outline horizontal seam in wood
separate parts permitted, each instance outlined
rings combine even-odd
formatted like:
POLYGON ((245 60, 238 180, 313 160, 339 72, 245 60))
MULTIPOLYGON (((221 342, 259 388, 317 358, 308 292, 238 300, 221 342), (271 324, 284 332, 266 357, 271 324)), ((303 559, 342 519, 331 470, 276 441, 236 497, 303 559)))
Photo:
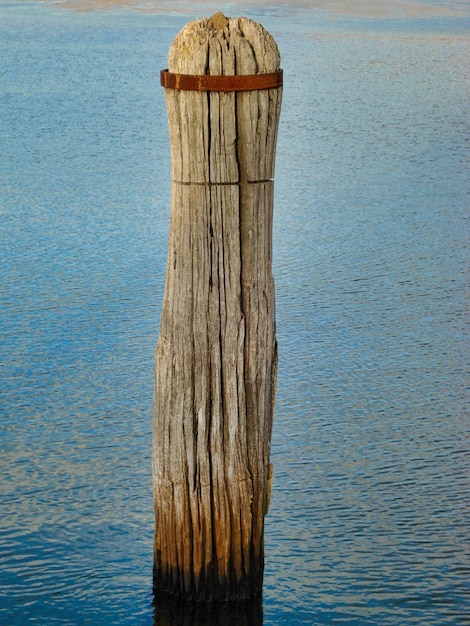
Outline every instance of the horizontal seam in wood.
POLYGON ((227 182, 199 182, 177 181, 173 180, 172 183, 180 185, 189 186, 195 185, 198 186, 206 186, 210 187, 215 186, 237 186, 244 183, 249 184, 260 184, 273 183, 275 179, 260 179, 262 180, 253 181, 249 180, 245 181, 227 182))
POLYGON ((155 482, 155 485, 160 486, 175 486, 173 485, 187 486, 187 482, 185 481, 179 480, 175 480, 160 478, 156 478, 154 482, 155 482))
MULTIPOLYGON (((188 483, 185 481, 178 480, 160 479, 155 479, 155 485, 160 486, 184 486, 186 487, 188 483)), ((252 480, 248 477, 234 477, 230 479, 231 483, 237 482, 238 483, 247 482, 245 481, 252 480)), ((210 487, 212 483, 208 482, 198 482, 196 487, 210 487)))

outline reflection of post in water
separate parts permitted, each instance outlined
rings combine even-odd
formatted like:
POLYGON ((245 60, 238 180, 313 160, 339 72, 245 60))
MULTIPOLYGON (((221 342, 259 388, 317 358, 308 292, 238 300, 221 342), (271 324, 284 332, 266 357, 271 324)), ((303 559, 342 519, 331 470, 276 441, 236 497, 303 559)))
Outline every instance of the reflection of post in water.
POLYGON ((245 602, 213 602, 209 603, 187 602, 162 596, 154 599, 154 626, 263 626, 263 619, 262 600, 261 596, 245 602))
POLYGON ((274 161, 282 82, 277 44, 262 26, 246 18, 228 19, 221 14, 189 23, 174 40, 169 53, 169 69, 162 72, 168 111, 172 160, 172 193, 168 258, 164 299, 156 358, 153 467, 155 513, 154 590, 197 601, 242 600, 261 595, 264 563, 264 517, 268 509, 272 477, 270 449, 277 361, 272 268, 272 229, 274 161))

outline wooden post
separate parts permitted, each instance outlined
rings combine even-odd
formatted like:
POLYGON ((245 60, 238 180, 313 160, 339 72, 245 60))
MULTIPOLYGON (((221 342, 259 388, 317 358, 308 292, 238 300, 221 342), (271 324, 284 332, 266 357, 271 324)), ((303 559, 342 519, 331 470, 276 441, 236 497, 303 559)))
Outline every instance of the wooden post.
POLYGON ((270 450, 277 360, 274 291, 272 272, 272 227, 274 159, 281 100, 282 74, 276 42, 262 26, 246 18, 228 19, 220 13, 211 18, 188 23, 170 46, 168 71, 162 71, 162 83, 166 88, 172 160, 171 216, 166 281, 155 371, 153 482, 156 523, 154 551, 154 589, 196 600, 242 600, 261 594, 264 562, 263 533, 271 486, 270 450))

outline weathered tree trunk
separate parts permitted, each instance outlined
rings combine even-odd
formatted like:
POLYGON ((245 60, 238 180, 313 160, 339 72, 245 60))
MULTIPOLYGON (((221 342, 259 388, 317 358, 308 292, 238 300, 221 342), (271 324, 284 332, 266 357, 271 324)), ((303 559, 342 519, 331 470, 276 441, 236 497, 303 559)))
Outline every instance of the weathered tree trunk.
MULTIPOLYGON (((155 514, 154 589, 199 600, 250 598, 261 593, 264 562, 263 535, 272 475, 270 450, 277 360, 274 291, 272 272, 272 227, 274 156, 281 101, 280 87, 242 91, 206 91, 166 88, 172 159, 172 185, 171 218, 165 292, 156 360, 153 467, 155 514)), ((279 52, 273 39, 261 26, 246 18, 227 19, 221 15, 188 24, 176 37, 169 51, 169 73, 188 75, 251 75, 276 73, 279 69, 279 52)))

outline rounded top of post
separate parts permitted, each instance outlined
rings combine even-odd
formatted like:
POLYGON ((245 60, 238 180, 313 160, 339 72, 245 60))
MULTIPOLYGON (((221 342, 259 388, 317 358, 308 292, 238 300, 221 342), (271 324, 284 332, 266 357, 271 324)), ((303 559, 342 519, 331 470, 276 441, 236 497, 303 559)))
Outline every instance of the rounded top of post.
POLYGON ((250 76, 260 74, 272 74, 280 71, 280 54, 275 40, 262 25, 246 17, 228 18, 220 12, 209 18, 199 19, 188 23, 176 36, 170 47, 168 57, 168 69, 170 73, 199 76, 203 75, 224 76, 250 76))

